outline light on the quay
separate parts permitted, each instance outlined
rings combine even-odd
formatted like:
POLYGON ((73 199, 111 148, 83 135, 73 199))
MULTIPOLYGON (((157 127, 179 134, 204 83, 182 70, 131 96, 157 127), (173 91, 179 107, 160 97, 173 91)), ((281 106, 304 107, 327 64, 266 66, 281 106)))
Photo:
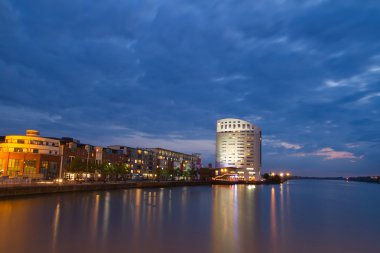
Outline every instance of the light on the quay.
POLYGON ((63 179, 61 178, 59 178, 54 181, 57 183, 62 183, 63 181, 63 179))

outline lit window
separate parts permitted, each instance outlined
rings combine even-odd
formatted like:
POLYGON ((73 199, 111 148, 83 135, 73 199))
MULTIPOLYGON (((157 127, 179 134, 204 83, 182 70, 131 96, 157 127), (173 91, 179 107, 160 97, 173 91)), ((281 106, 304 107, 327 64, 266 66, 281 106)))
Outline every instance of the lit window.
POLYGON ((36 160, 25 160, 24 165, 25 163, 24 168, 24 174, 30 175, 31 174, 36 174, 36 160))
POLYGON ((8 168, 7 172, 9 176, 16 176, 20 173, 21 165, 21 160, 17 159, 9 159, 8 162, 8 168))

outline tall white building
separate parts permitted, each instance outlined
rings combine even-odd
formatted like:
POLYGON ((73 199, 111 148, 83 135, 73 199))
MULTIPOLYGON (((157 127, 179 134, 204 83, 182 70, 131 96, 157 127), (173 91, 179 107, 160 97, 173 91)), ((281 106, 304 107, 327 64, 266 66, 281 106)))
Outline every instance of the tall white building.
POLYGON ((256 180, 260 179, 261 163, 261 146, 262 138, 261 129, 247 121, 231 118, 224 119, 217 120, 216 149, 216 167, 234 167, 243 169, 245 180, 256 180))

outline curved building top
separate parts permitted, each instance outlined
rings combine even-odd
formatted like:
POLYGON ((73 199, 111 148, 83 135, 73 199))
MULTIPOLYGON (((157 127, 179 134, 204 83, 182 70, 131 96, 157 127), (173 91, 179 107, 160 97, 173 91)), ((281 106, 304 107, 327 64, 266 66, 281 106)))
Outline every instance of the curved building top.
POLYGON ((5 136, 5 142, 0 144, 0 152, 14 152, 29 153, 42 154, 46 154, 59 155, 59 149, 60 141, 55 139, 43 137, 39 136, 39 131, 35 130, 27 130, 26 135, 9 135, 5 136))
POLYGON ((226 119, 221 119, 217 121, 217 132, 239 131, 246 131, 259 130, 260 128, 247 121, 241 119, 231 118, 224 118, 226 119))

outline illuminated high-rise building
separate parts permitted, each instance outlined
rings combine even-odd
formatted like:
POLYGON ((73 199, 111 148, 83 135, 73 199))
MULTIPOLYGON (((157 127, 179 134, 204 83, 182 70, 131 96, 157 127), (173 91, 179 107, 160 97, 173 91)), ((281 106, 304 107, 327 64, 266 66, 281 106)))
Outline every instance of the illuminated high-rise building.
POLYGON ((261 144, 262 138, 261 129, 247 121, 231 118, 227 118, 225 119, 221 119, 217 121, 216 146, 216 167, 233 167, 243 169, 244 177, 245 180, 256 180, 260 179, 261 163, 261 144))

